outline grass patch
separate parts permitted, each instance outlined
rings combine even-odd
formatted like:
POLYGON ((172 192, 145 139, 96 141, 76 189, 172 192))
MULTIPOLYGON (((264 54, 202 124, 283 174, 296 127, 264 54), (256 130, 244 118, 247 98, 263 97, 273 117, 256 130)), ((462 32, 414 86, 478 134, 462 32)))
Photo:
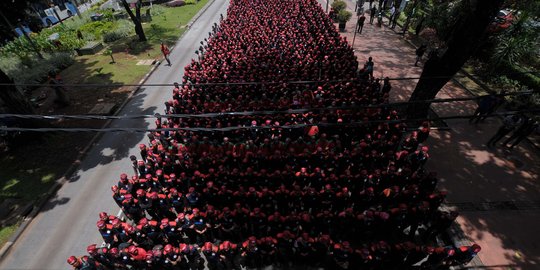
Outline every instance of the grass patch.
MULTIPOLYGON (((0 156, 0 201, 9 198, 17 198, 17 204, 23 205, 35 200, 47 191, 57 179, 61 177, 73 162, 81 150, 95 133, 53 133, 45 135, 26 134, 13 145, 10 152, 0 156)), ((193 5, 162 9, 157 15, 153 16, 153 21, 144 24, 145 32, 149 41, 140 42, 134 37, 123 38, 111 44, 115 51, 113 55, 116 63, 112 65, 110 56, 101 54, 77 57, 74 64, 62 71, 61 75, 66 83, 135 83, 149 71, 150 66, 144 65, 135 65, 139 61, 145 59, 155 59, 161 57, 159 45, 162 40, 172 45, 185 30, 185 26, 192 18, 209 0, 203 0, 193 5)), ((61 112, 68 114, 79 114, 88 112, 100 99, 118 103, 125 99, 129 91, 118 91, 118 89, 100 87, 96 89, 80 88, 72 89, 68 88, 69 94, 75 104, 67 108, 71 111, 61 112)), ((77 126, 83 126, 87 123, 77 123, 77 126)))
POLYGON ((14 233, 18 226, 18 224, 16 224, 14 225, 8 226, 0 228, 0 248, 7 242, 10 236, 14 233))
POLYGON ((81 149, 81 147, 76 145, 93 134, 89 133, 85 134, 78 134, 60 133, 46 135, 40 138, 28 137, 20 138, 11 151, 0 158, 0 201, 8 197, 17 199, 17 203, 23 205, 36 199, 48 190, 57 179, 61 177, 76 157, 81 149))
POLYGON ((140 65, 136 65, 137 61, 149 59, 161 59, 160 42, 163 41, 167 44, 172 45, 186 30, 186 25, 193 17, 209 0, 203 0, 193 5, 186 5, 181 7, 159 8, 159 14, 153 16, 151 22, 143 23, 143 27, 147 38, 147 42, 139 42, 137 36, 132 36, 118 40, 109 44, 113 52, 113 56, 116 63, 111 64, 111 57, 101 53, 96 55, 82 56, 76 58, 76 63, 64 70, 61 74, 65 81, 73 83, 122 83, 126 84, 135 83, 148 72, 150 66, 140 65))

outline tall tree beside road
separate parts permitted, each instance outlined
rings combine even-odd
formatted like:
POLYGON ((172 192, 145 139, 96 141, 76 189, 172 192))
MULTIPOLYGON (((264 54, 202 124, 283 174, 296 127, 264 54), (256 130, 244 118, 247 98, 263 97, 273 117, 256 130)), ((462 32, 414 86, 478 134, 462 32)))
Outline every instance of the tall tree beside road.
MULTIPOLYGON (((5 85, 0 87, 0 98, 8 109, 9 113, 22 114, 34 114, 34 109, 32 105, 28 100, 15 86, 11 85, 5 85)), ((13 84, 13 80, 4 72, 0 69, 0 83, 4 83, 13 84)))
MULTIPOLYGON (((463 17, 458 20, 447 42, 447 48, 442 55, 431 54, 424 66, 420 79, 409 101, 420 101, 433 99, 441 89, 460 69, 475 51, 479 46, 485 34, 487 28, 503 4, 504 0, 464 0, 465 8, 463 12, 463 17)), ((413 103, 407 107, 407 119, 425 118, 428 115, 430 103, 415 104, 413 103)))
POLYGON ((130 7, 130 6, 126 0, 121 0, 122 5, 123 5, 134 24, 135 26, 135 31, 139 38, 139 41, 146 41, 147 39, 144 32, 141 21, 141 12, 140 12, 142 4, 142 0, 137 0, 135 4, 135 15, 133 12, 130 7))

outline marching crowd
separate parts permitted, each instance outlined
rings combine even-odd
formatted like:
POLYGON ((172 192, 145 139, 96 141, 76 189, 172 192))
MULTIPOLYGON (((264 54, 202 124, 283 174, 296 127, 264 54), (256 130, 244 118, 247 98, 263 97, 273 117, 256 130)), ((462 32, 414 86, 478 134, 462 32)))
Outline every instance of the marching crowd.
POLYGON ((421 262, 422 269, 434 269, 468 263, 480 250, 479 245, 438 247, 431 245, 433 239, 448 228, 457 217, 457 213, 438 210, 446 195, 436 189, 437 175, 422 168, 429 159, 429 148, 423 144, 429 135, 429 123, 409 134, 405 124, 388 120, 399 120, 397 112, 386 106, 391 86, 387 79, 382 82, 372 77, 373 65, 371 58, 359 73, 353 51, 341 37, 315 0, 288 1, 232 0, 226 16, 198 51, 199 59, 186 67, 182 86, 175 85, 172 99, 166 103, 166 114, 155 121, 156 128, 172 128, 172 131, 157 131, 148 134, 150 143, 139 145, 140 157, 132 156, 134 175, 121 174, 116 185, 112 186, 112 197, 128 219, 101 213, 96 224, 105 246, 89 245, 87 256, 69 258, 67 262, 76 269, 221 269, 261 268, 270 265, 285 269, 408 269, 421 262), (296 80, 325 81, 318 84, 273 83, 248 85, 192 85, 197 83, 294 81, 296 80), (181 118, 169 116, 178 113, 219 113, 202 117, 181 118), (276 110, 270 113, 252 113, 261 110, 276 110), (293 113, 282 110, 306 109, 293 113))

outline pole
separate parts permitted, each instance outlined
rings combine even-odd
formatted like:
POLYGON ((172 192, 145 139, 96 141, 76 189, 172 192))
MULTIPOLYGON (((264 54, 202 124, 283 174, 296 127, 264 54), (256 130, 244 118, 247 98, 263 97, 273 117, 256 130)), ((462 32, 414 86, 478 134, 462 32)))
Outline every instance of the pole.
POLYGON ((326 13, 328 13, 329 7, 329 1, 331 0, 326 0, 326 13))
MULTIPOLYGON (((358 28, 356 28, 354 34, 352 44, 351 46, 354 52, 354 45, 356 37, 358 31, 357 30, 358 28)), ((357 26, 358 27, 358 23, 357 26)))

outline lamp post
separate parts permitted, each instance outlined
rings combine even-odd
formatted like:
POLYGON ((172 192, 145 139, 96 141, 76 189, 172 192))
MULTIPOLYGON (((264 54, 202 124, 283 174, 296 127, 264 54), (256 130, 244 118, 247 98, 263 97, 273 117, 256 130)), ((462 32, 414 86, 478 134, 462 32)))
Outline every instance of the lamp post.
POLYGON ((326 13, 328 13, 329 8, 329 4, 330 0, 326 0, 326 13))

